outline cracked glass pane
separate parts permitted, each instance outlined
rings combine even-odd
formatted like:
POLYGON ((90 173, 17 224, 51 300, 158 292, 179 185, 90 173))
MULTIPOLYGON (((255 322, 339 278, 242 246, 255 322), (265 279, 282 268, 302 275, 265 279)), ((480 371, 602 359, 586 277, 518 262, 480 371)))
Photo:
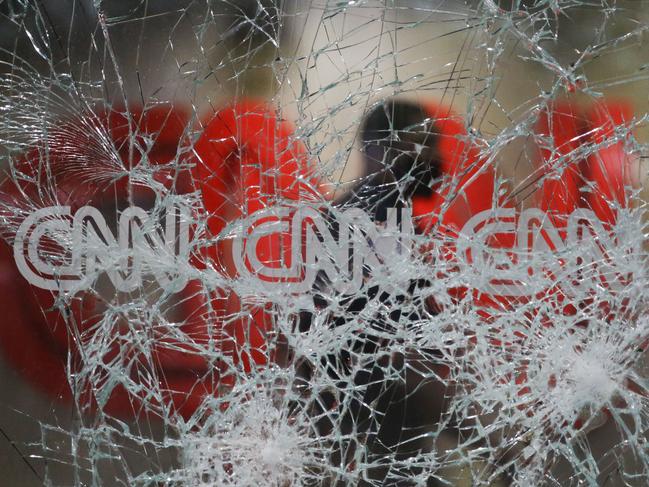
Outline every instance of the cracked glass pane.
POLYGON ((0 0, 0 301, 5 319, 0 320, 0 485, 49 486, 573 486, 643 486, 649 484, 647 348, 649 337, 646 204, 649 71, 649 2, 642 0, 92 0, 0 0))

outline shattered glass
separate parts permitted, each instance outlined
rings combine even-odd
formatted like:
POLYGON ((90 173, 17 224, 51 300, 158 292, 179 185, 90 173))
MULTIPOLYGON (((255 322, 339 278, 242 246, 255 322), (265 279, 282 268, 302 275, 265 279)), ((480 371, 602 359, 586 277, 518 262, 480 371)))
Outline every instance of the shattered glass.
POLYGON ((68 0, 0 0, 0 300, 4 317, 0 322, 0 485, 95 486, 643 486, 649 484, 647 348, 649 341, 646 240, 649 2, 642 0, 68 0))

